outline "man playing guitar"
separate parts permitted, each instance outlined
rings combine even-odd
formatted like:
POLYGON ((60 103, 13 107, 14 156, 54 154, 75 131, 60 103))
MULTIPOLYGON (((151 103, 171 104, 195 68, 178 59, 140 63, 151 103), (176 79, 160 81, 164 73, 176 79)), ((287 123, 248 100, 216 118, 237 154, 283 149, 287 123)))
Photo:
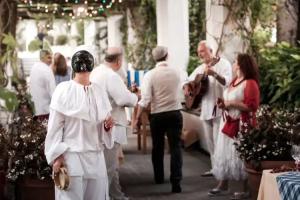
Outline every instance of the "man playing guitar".
MULTIPOLYGON (((232 76, 232 71, 231 64, 226 59, 222 58, 214 58, 212 50, 205 41, 200 41, 197 48, 198 57, 204 62, 200 66, 195 69, 186 82, 183 87, 185 96, 192 94, 188 86, 189 82, 194 80, 197 74, 204 74, 208 75, 208 89, 202 98, 201 103, 201 112, 200 119, 203 124, 204 132, 205 137, 208 150, 210 154, 212 167, 214 163, 213 161, 214 145, 216 143, 217 137, 221 115, 221 111, 218 110, 213 114, 217 98, 223 96, 223 92, 226 86, 231 82, 232 76)), ((210 169, 209 171, 204 173, 203 176, 212 176, 210 169)))

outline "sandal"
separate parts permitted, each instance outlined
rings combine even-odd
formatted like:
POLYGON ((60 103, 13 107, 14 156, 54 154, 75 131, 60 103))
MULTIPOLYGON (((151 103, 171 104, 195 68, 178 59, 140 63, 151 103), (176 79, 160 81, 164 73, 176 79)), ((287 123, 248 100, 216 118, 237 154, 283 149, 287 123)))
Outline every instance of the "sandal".
POLYGON ((232 200, 237 200, 246 199, 250 198, 250 193, 248 192, 234 192, 232 196, 229 198, 232 200))
POLYGON ((215 196, 221 196, 228 195, 230 193, 228 189, 227 190, 223 190, 218 188, 215 188, 213 189, 208 192, 208 196, 212 196, 210 197, 215 196))

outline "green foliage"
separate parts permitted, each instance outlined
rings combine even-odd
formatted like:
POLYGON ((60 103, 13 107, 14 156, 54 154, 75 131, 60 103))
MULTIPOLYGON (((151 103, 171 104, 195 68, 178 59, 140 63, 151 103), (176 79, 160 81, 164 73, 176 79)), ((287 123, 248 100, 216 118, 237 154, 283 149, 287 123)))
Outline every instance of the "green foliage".
POLYGON ((56 41, 56 45, 64 45, 68 43, 68 39, 67 35, 59 35, 58 37, 57 35, 56 41))
POLYGON ((3 131, 0 132, 0 146, 5 146, 7 155, 5 156, 8 160, 7 179, 10 181, 17 181, 20 177, 25 176, 30 176, 35 177, 41 180, 47 179, 51 179, 51 167, 47 163, 44 153, 44 144, 47 131, 47 121, 42 121, 34 119, 32 115, 28 113, 23 111, 19 111, 15 117, 14 115, 13 121, 9 124, 9 128, 7 134, 3 131))
POLYGON ((11 112, 15 110, 18 105, 18 102, 16 94, 13 92, 8 90, 8 89, 1 87, 0 88, 0 99, 3 100, 5 105, 3 105, 3 108, 8 111, 11 112))
POLYGON ((75 36, 76 42, 77 40, 77 45, 81 45, 84 44, 84 22, 82 21, 77 21, 76 23, 76 27, 79 35, 75 36))
POLYGON ((257 119, 257 126, 254 128, 246 124, 242 124, 242 128, 238 135, 238 138, 235 143, 236 149, 240 156, 242 160, 246 162, 250 162, 255 166, 259 167, 260 161, 267 160, 292 160, 290 153, 292 139, 294 134, 300 134, 295 132, 296 123, 300 123, 296 120, 299 118, 300 110, 296 109, 290 112, 284 109, 276 110, 264 105, 265 106, 261 106, 256 115, 257 119))
POLYGON ((189 76, 201 63, 198 57, 194 56, 190 56, 189 59, 188 67, 187 68, 187 72, 189 76))
POLYGON ((191 55, 196 55, 197 51, 198 42, 201 40, 205 40, 206 36, 206 32, 205 28, 206 26, 206 21, 205 16, 206 18, 205 11, 205 0, 190 0, 189 3, 189 31, 190 47, 190 51, 191 55))
POLYGON ((289 44, 285 42, 275 44, 277 45, 273 47, 267 47, 260 50, 259 64, 260 68, 260 75, 261 93, 262 103, 266 103, 281 106, 288 108, 292 108, 295 106, 300 106, 300 47, 293 47, 289 44))
POLYGON ((123 32, 123 43, 126 49, 126 53, 128 60, 132 63, 134 68, 139 70, 144 69, 148 69, 154 67, 154 61, 151 54, 152 50, 156 45, 157 40, 156 29, 156 6, 154 0, 141 0, 136 7, 129 8, 129 17, 131 21, 133 30, 135 31, 136 42, 133 44, 128 44, 127 39, 127 34, 128 36, 127 29, 127 16, 128 12, 124 12, 123 20, 121 25, 121 29, 123 32))
POLYGON ((28 46, 28 50, 31 52, 37 51, 41 49, 42 49, 43 45, 42 41, 38 39, 35 39, 31 41, 28 46))

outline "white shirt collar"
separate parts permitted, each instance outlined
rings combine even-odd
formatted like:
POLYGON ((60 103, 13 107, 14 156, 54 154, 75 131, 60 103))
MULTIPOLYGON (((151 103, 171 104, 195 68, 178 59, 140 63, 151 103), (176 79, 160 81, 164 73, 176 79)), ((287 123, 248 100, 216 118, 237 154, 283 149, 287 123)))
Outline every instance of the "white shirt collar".
POLYGON ((166 61, 160 61, 162 62, 158 62, 155 67, 162 66, 168 66, 168 62, 166 61))

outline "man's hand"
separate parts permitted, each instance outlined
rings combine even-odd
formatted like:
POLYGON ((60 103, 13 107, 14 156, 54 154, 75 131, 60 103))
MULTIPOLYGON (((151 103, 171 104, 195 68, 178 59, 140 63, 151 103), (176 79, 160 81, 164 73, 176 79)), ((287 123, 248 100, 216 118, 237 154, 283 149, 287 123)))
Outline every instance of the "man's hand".
POLYGON ((61 155, 55 159, 53 165, 52 164, 53 171, 54 173, 58 173, 60 168, 63 166, 64 166, 64 161, 65 163, 63 155, 61 155))
POLYGON ((185 97, 186 96, 190 96, 191 91, 190 90, 189 86, 185 85, 183 87, 185 97))
POLYGON ((104 128, 106 132, 107 130, 107 132, 111 130, 111 129, 114 125, 114 121, 112 117, 110 116, 108 116, 104 121, 104 128))
POLYGON ((208 76, 213 76, 217 73, 215 71, 211 69, 207 66, 206 66, 205 70, 205 74, 210 75, 208 76))
POLYGON ((217 104, 218 108, 223 109, 225 109, 225 106, 224 99, 220 98, 217 99, 217 104))

